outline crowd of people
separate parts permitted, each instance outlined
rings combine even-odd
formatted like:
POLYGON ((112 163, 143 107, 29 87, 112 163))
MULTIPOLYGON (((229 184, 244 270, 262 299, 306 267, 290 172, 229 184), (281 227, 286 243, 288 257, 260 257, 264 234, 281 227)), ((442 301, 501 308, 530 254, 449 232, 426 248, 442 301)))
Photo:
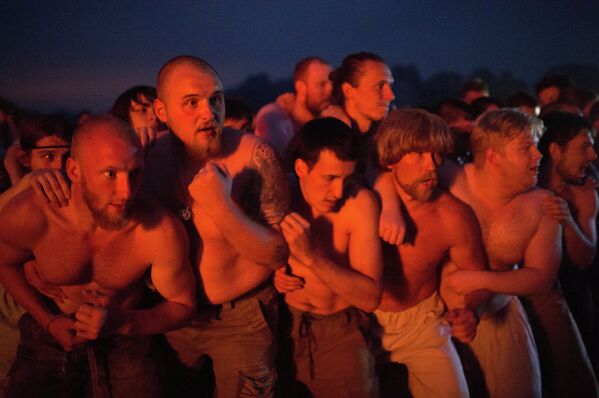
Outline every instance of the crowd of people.
POLYGON ((100 397, 474 397, 599 397, 599 281, 596 261, 599 176, 594 141, 599 124, 599 96, 562 75, 545 76, 536 86, 536 97, 520 91, 501 101, 480 78, 465 82, 460 97, 443 100, 434 109, 394 108, 393 75, 383 58, 370 52, 350 53, 336 69, 319 56, 303 59, 294 67, 294 92, 285 93, 253 114, 242 98, 226 98, 219 74, 207 61, 186 54, 167 61, 157 74, 156 86, 135 86, 118 96, 108 114, 80 113, 75 126, 57 115, 19 115, 17 106, 0 99, 0 129, 3 164, 0 199, 0 357, 1 397, 100 397))

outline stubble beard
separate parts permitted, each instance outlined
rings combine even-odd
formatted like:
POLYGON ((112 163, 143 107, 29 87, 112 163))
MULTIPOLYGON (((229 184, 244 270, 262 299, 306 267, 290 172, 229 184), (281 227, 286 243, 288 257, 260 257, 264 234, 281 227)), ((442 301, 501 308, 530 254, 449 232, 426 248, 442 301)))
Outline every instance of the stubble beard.
POLYGON ((94 221, 102 228, 108 230, 122 230, 128 223, 131 210, 131 205, 127 203, 127 207, 124 213, 113 215, 107 211, 107 206, 103 207, 100 206, 100 198, 94 193, 89 190, 84 179, 81 184, 84 203, 92 214, 94 221))
POLYGON ((189 155, 194 159, 202 161, 205 161, 217 155, 221 151, 222 145, 222 128, 217 131, 216 135, 209 138, 208 142, 204 144, 200 144, 197 140, 191 145, 185 145, 185 148, 189 155))
POLYGON ((431 188, 425 187, 421 184, 423 180, 434 177, 435 176, 425 176, 411 183, 406 184, 398 181, 399 186, 413 199, 420 202, 427 202, 431 197, 433 192, 438 184, 434 184, 431 188))
POLYGON ((587 173, 585 167, 585 172, 582 177, 581 177, 577 175, 572 175, 562 167, 559 164, 556 168, 556 172, 560 175, 565 182, 571 185, 582 185, 584 181, 585 177, 587 173))

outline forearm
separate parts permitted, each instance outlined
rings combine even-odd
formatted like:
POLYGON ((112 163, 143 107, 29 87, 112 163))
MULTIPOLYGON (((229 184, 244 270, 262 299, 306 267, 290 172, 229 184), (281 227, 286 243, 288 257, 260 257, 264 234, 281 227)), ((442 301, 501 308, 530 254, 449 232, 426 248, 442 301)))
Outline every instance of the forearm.
POLYGON ((49 321, 55 317, 56 311, 52 310, 43 296, 27 283, 20 265, 3 265, 0 265, 0 282, 19 305, 35 319, 41 326, 45 328, 49 321))
POLYGON ((194 310, 192 306, 172 301, 165 301, 150 309, 136 310, 128 311, 118 315, 116 321, 116 333, 131 335, 156 334, 163 333, 180 328, 186 325, 192 317, 194 310))
POLYGON ((576 266, 585 269, 589 267, 592 263, 596 253, 596 244, 591 241, 583 232, 575 221, 571 220, 564 225, 565 248, 568 256, 576 266))
POLYGON ((309 268, 335 293, 353 306, 367 312, 371 312, 378 308, 381 298, 382 291, 380 283, 369 277, 352 269, 342 268, 325 258, 320 257, 313 260, 312 264, 309 268))
POLYGON ((229 200, 227 200, 223 210, 214 215, 213 220, 231 245, 242 257, 255 263, 267 266, 273 269, 279 268, 286 261, 288 254, 287 246, 281 234, 272 227, 268 227, 260 224, 252 220, 246 215, 241 210, 236 204, 229 200))
POLYGON ((555 281, 556 276, 548 272, 543 272, 535 268, 528 268, 524 267, 516 270, 504 271, 468 271, 474 274, 473 286, 475 290, 486 289, 496 293, 511 295, 533 295, 542 293, 550 289, 555 281))

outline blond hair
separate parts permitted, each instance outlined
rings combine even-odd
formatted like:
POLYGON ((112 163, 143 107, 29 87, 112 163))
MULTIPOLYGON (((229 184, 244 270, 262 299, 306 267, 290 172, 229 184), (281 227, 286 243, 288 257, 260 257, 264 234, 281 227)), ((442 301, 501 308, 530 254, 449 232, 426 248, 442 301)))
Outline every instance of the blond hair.
POLYGON ((502 109, 486 112, 477 119, 475 127, 471 135, 471 147, 474 163, 479 167, 484 164, 486 150, 490 148, 498 152, 503 155, 506 143, 520 135, 532 133, 541 135, 543 128, 543 124, 541 120, 519 111, 510 109, 502 109))

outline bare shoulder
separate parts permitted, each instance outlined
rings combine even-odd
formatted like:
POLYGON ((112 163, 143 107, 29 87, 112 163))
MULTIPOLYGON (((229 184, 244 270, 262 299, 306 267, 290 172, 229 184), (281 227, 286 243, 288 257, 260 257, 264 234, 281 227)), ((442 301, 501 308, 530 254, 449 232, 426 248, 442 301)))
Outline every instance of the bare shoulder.
POLYGON ((371 219, 378 220, 379 214, 379 205, 376 195, 369 189, 360 185, 351 188, 351 192, 340 210, 340 216, 344 219, 359 226, 364 224, 369 218, 371 219))
POLYGON ((27 248, 41 237, 47 229, 48 221, 48 216, 47 212, 52 210, 45 202, 36 195, 32 189, 27 189, 13 197, 4 207, 0 213, 0 238, 5 242, 21 248, 27 248))
POLYGON ((440 222, 448 228, 453 229, 463 230, 463 228, 469 228, 473 223, 477 224, 478 222, 473 210, 470 206, 449 192, 442 189, 438 189, 438 196, 437 200, 438 205, 437 212, 437 216, 440 222))
POLYGON ((468 237, 473 234, 480 234, 480 228, 475 214, 470 206, 452 194, 442 189, 439 189, 438 197, 436 201, 438 205, 435 214, 439 227, 443 229, 443 233, 446 237, 450 237, 459 240, 468 237))
POLYGON ((351 127, 351 121, 349 117, 345 111, 341 106, 335 105, 331 105, 321 113, 321 117, 331 117, 336 118, 342 121, 351 127))
POLYGON ((549 190, 535 186, 527 191, 519 195, 515 198, 515 202, 517 205, 527 209, 537 209, 542 212, 541 206, 543 199, 550 196, 554 196, 553 192, 549 190))
POLYGON ((175 214, 164 205, 156 198, 152 195, 139 192, 136 204, 137 211, 141 221, 140 226, 145 235, 149 236, 153 236, 159 239, 170 238, 174 237, 184 241, 187 236, 184 227, 175 214))

